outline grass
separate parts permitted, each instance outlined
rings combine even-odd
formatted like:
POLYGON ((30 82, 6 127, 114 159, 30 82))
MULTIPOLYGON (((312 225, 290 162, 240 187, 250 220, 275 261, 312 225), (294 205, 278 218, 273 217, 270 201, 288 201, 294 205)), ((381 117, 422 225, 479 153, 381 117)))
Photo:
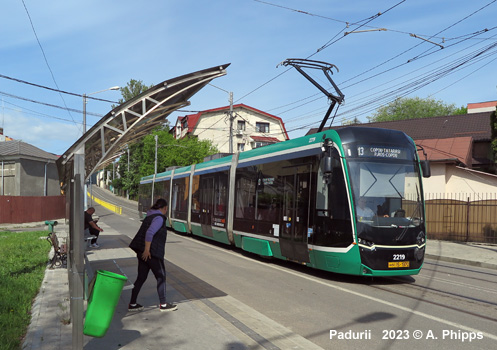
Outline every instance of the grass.
POLYGON ((0 350, 20 349, 22 339, 25 335, 31 319, 31 311, 32 303, 41 286, 48 260, 48 253, 51 245, 45 240, 39 238, 47 235, 47 231, 37 231, 35 232, 0 232, 0 346, 0 350))

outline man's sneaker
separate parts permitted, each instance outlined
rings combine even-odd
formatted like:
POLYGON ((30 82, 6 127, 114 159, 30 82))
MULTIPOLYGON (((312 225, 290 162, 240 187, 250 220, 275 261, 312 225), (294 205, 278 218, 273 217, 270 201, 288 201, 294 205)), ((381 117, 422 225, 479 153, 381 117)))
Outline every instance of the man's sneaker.
POLYGON ((92 244, 91 243, 90 247, 95 248, 99 248, 100 246, 96 243, 92 244))
POLYGON ((129 304, 128 307, 128 311, 138 311, 143 310, 144 307, 142 305, 138 304, 129 304))
POLYGON ((178 306, 174 304, 166 303, 164 307, 161 303, 159 306, 160 311, 163 312, 173 311, 177 310, 178 306))

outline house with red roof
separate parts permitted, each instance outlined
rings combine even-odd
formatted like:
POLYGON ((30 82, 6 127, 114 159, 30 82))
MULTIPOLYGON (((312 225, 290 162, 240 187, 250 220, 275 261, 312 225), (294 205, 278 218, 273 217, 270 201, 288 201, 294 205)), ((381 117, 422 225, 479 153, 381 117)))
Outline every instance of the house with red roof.
POLYGON ((280 118, 247 105, 243 104, 235 104, 230 119, 230 106, 222 107, 198 112, 198 113, 179 117, 171 131, 175 138, 196 137, 201 140, 211 140, 218 149, 220 153, 230 153, 230 149, 234 152, 241 152, 271 144, 288 140, 289 138, 283 122, 280 118))
POLYGON ((497 102, 497 101, 486 101, 488 102, 468 103, 467 106, 467 111, 470 115, 470 113, 489 112, 492 112, 496 110, 497 102))

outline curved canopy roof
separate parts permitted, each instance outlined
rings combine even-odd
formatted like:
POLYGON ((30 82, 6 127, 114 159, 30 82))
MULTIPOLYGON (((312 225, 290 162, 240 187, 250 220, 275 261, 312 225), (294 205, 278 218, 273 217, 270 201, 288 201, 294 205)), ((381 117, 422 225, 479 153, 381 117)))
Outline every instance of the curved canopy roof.
POLYGON ((163 122, 166 117, 174 111, 190 104, 189 99, 212 80, 226 74, 226 69, 230 64, 224 64, 167 80, 153 87, 132 99, 115 108, 107 114, 70 147, 57 161, 59 177, 63 188, 71 178, 74 157, 75 153, 84 150, 85 169, 84 180, 88 179, 91 174, 104 166, 122 153, 126 146, 139 140, 151 130, 163 122))

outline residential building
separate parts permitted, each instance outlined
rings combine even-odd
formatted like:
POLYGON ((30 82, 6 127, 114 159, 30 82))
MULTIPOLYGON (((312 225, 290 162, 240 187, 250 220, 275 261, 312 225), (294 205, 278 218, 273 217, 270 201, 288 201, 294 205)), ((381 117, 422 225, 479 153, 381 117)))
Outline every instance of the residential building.
POLYGON ((232 147, 233 152, 240 152, 287 140, 289 139, 283 121, 278 117, 243 104, 238 104, 233 106, 232 119, 232 124, 230 122, 230 107, 228 106, 202 111, 194 114, 178 117, 174 127, 171 130, 175 138, 192 137, 196 137, 200 140, 211 140, 221 153, 230 153, 229 137, 230 133, 230 123, 232 125, 232 147))
POLYGON ((15 140, 3 135, 3 128, 0 131, 0 195, 5 196, 55 196, 60 195, 60 187, 57 167, 55 162, 58 157, 29 144, 21 141, 15 140))
POLYGON ((468 103, 467 106, 467 113, 469 114, 473 113, 488 112, 492 112, 496 110, 497 102, 497 101, 488 101, 488 102, 468 103))

